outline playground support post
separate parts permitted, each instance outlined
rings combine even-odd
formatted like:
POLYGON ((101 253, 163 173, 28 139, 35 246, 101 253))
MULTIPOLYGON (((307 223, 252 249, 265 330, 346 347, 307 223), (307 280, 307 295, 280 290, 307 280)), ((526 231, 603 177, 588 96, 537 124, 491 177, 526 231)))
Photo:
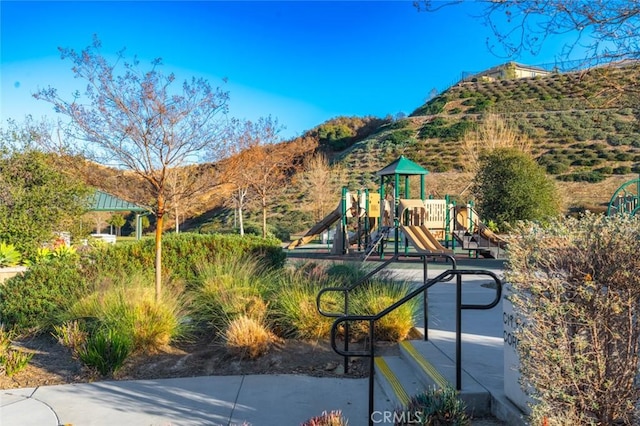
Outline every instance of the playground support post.
MULTIPOLYGON (((348 240, 347 231, 347 191, 348 193, 347 187, 342 187, 341 202, 341 219, 340 224, 341 222, 340 231, 341 233, 342 247, 340 247, 340 254, 346 254, 347 238, 348 240)), ((335 236, 334 239, 335 242, 335 236)))

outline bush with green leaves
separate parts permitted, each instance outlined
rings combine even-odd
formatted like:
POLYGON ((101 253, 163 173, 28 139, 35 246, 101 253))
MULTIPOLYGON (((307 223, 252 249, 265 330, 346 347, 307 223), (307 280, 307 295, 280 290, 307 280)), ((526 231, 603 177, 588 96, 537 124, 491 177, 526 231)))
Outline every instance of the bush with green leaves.
POLYGON ((88 366, 96 368, 97 371, 104 376, 114 373, 121 368, 132 350, 132 343, 128 335, 108 328, 99 328, 90 334, 85 345, 78 353, 80 359, 88 366))
POLYGON ((546 418, 549 424, 568 424, 566 419, 574 419, 573 424, 594 425, 609 424, 637 424, 639 420, 636 405, 640 397, 637 379, 640 348, 640 277, 640 218, 627 216, 608 217, 587 213, 581 217, 552 220, 546 227, 531 223, 521 225, 510 240, 509 257, 505 275, 512 289, 511 301, 526 325, 518 332, 521 377, 524 389, 528 389, 537 403, 533 409, 534 418, 546 418))
POLYGON ((57 324, 71 305, 86 294, 90 287, 85 276, 76 260, 70 261, 63 259, 53 259, 46 263, 32 265, 24 273, 6 280, 0 288, 0 322, 21 332, 26 331, 42 331, 50 329, 53 324, 57 324))
MULTIPOLYGON (((286 259, 286 255, 281 247, 281 242, 276 239, 264 239, 260 237, 246 235, 242 237, 238 235, 226 234, 210 234, 181 233, 166 235, 163 239, 163 274, 188 281, 193 281, 197 274, 199 265, 204 265, 212 262, 217 258, 239 258, 245 256, 253 257, 269 268, 282 268, 286 259)), ((147 271, 153 268, 155 256, 155 245, 152 239, 143 240, 105 246, 102 250, 96 250, 90 256, 93 273, 125 276, 141 271, 147 271)))
POLYGON ((473 191, 476 197, 478 212, 485 221, 493 220, 500 228, 504 224, 524 220, 543 220, 556 216, 560 210, 559 199, 554 183, 546 174, 543 168, 529 155, 512 148, 498 148, 480 157, 480 168, 476 175, 473 186, 473 191))
POLYGON ((7 244, 4 242, 0 241, 0 268, 17 266, 20 262, 22 257, 20 253, 13 244, 7 244))
MULTIPOLYGON (((31 150, 7 152, 0 152, 0 174, 2 178, 0 182, 0 240, 14 245, 21 253, 29 255, 39 247, 41 243, 52 239, 55 231, 64 228, 64 224, 73 222, 85 212, 90 191, 80 180, 60 171, 54 156, 31 150)), ((22 134, 18 129, 8 134, 22 134)))
POLYGON ((433 388, 412 397, 406 406, 396 410, 394 417, 396 426, 417 425, 433 426, 438 425, 465 426, 470 425, 471 421, 469 417, 466 413, 466 404, 460 399, 457 391, 451 387, 447 387, 442 389, 433 388))

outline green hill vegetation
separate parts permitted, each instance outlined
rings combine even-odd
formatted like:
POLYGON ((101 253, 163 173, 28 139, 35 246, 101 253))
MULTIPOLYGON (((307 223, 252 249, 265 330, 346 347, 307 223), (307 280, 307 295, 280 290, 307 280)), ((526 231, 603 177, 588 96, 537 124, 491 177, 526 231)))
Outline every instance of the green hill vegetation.
MULTIPOLYGON (((376 172, 399 156, 404 155, 429 170, 427 185, 429 194, 439 197, 448 194, 460 200, 472 199, 470 191, 473 181, 468 149, 464 143, 488 118, 497 116, 528 140, 530 154, 556 179, 565 209, 580 209, 601 210, 617 187, 640 173, 640 125, 638 118, 640 67, 632 66, 601 68, 572 73, 557 73, 529 78, 491 80, 478 78, 458 83, 419 107, 406 118, 338 117, 321 124, 301 136, 318 140, 318 151, 325 153, 331 164, 344 170, 342 184, 354 189, 366 187, 373 189, 377 188, 376 172)), ((272 225, 286 220, 290 232, 302 231, 314 221, 305 207, 307 194, 300 184, 300 176, 291 176, 291 182, 282 195, 273 199, 272 225)), ((198 197, 197 208, 189 208, 185 219, 187 228, 219 229, 232 220, 233 210, 224 206, 224 191, 219 186, 198 197)), ((327 191, 326 197, 337 202, 341 194, 327 191)), ((123 195, 122 186, 114 184, 116 195, 123 195)), ((252 209, 248 209, 247 224, 252 225, 252 209)), ((101 175, 103 183, 110 180, 101 175)))
MULTIPOLYGON (((561 191, 575 196, 562 201, 568 207, 579 205, 593 208, 605 202, 619 184, 630 179, 629 174, 640 172, 640 126, 638 120, 638 95, 637 91, 640 69, 636 66, 604 68, 566 74, 555 73, 531 78, 488 80, 477 79, 456 84, 418 108, 408 118, 383 124, 368 137, 356 143, 336 158, 350 170, 363 174, 359 183, 366 184, 377 170, 401 155, 405 155, 444 179, 450 181, 468 180, 464 173, 468 168, 468 155, 465 151, 464 141, 488 116, 497 115, 529 139, 531 153, 559 183, 561 191), (580 183, 579 189, 570 183, 580 183)), ((468 184, 437 184, 436 194, 458 195, 468 184)), ((438 177, 430 175, 432 181, 438 177)))

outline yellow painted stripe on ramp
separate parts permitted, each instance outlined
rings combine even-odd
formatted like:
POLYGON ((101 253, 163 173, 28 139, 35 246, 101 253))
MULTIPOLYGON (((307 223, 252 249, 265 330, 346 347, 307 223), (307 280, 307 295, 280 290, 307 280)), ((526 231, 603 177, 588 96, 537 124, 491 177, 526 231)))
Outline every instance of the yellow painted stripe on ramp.
POLYGON ((449 382, 441 373, 437 371, 435 367, 421 355, 409 341, 403 341, 399 343, 401 344, 406 351, 417 363, 424 372, 429 375, 440 388, 444 388, 449 386, 449 382))
POLYGON ((376 357, 374 361, 380 372, 386 379, 390 384, 396 396, 403 406, 407 406, 410 400, 409 396, 395 374, 391 370, 389 366, 385 360, 381 357, 376 357))

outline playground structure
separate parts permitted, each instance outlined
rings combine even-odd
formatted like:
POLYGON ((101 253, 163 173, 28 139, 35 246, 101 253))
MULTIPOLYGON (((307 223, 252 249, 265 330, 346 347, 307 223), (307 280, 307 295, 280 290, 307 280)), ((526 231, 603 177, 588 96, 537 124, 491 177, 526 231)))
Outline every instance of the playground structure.
POLYGON ((607 216, 613 216, 618 214, 635 216, 636 213, 640 207, 638 200, 640 193, 640 177, 629 181, 621 185, 613 194, 608 205, 607 212, 607 216))
POLYGON ((310 229, 305 235, 289 244, 288 249, 294 249, 310 242, 336 225, 331 254, 348 254, 352 246, 357 244, 357 251, 362 252, 365 259, 376 252, 383 258, 387 244, 393 242, 393 255, 400 254, 402 245, 405 254, 409 253, 410 245, 418 254, 437 255, 452 255, 457 243, 464 250, 486 257, 500 257, 504 252, 506 243, 481 222, 471 203, 466 206, 456 206, 446 195, 444 199, 426 198, 424 177, 428 171, 402 155, 376 174, 381 178, 378 193, 364 189, 354 192, 343 187, 341 200, 335 209, 310 229), (420 199, 410 198, 410 176, 420 176, 420 199))

